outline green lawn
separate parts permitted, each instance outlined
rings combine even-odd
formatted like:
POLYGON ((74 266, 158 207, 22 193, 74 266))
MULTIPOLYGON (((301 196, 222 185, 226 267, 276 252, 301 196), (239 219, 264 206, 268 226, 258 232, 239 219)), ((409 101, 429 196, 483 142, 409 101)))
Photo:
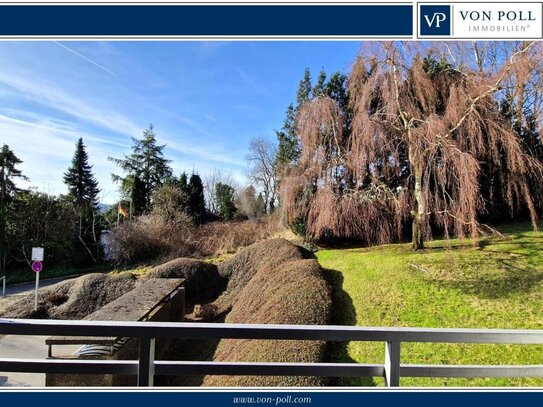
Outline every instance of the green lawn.
MULTIPOLYGON (((369 326, 449 327, 480 328, 543 328, 543 232, 534 233, 528 223, 500 228, 506 238, 481 239, 475 246, 471 240, 436 240, 428 243, 426 251, 412 252, 409 244, 396 244, 371 248, 320 250, 316 255, 335 288, 335 304, 333 323, 369 326)), ((543 346, 493 345, 402 344, 401 363, 463 364, 543 364, 543 346)), ((402 378, 401 386, 543 386, 543 379, 446 379, 402 378)), ((383 363, 384 345, 380 343, 353 342, 345 346, 335 345, 331 351, 330 360, 344 362, 383 363)), ((337 385, 382 385, 382 379, 339 379, 337 385)))

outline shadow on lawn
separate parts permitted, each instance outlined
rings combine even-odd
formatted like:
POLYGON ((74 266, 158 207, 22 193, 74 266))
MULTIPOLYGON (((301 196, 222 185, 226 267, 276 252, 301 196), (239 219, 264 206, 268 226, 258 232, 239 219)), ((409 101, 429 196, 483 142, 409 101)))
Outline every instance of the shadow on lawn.
POLYGON ((474 295, 480 298, 487 299, 494 299, 505 298, 513 294, 524 292, 529 292, 537 286, 543 279, 543 270, 532 268, 519 267, 504 259, 499 259, 497 263, 504 272, 498 274, 488 273, 475 274, 467 278, 455 281, 438 281, 438 284, 461 291, 467 294, 474 295))
MULTIPOLYGON (((459 291, 465 294, 477 296, 482 299, 495 299, 506 298, 515 294, 529 292, 537 288, 543 280, 543 269, 541 265, 541 249, 543 242, 543 233, 535 233, 530 224, 518 224, 499 227, 500 232, 505 233, 503 237, 493 236, 480 238, 475 246, 456 242, 450 245, 446 243, 427 247, 424 252, 431 253, 443 251, 447 253, 460 252, 460 265, 461 273, 453 273, 455 278, 434 276, 429 280, 434 284, 459 291)), ((444 263, 442 271, 446 272, 448 267, 455 267, 444 263)))
MULTIPOLYGON (((325 269, 324 273, 326 279, 332 288, 332 308, 331 325, 356 325, 356 312, 351 298, 346 291, 343 290, 343 276, 341 272, 329 269, 325 269)), ((326 361, 332 363, 359 363, 350 357, 348 350, 348 342, 328 342, 326 357, 326 361)), ((373 378, 340 377, 338 378, 330 378, 329 385, 334 386, 377 386, 373 378)))
POLYGON ((473 258, 477 263, 469 264, 471 272, 466 273, 458 279, 452 280, 434 280, 437 284, 485 299, 493 299, 506 298, 512 294, 529 292, 537 287, 543 280, 543 269, 538 265, 538 260, 541 255, 541 238, 537 236, 529 236, 518 232, 516 236, 509 239, 487 241, 483 240, 479 246, 480 251, 486 254, 473 258))

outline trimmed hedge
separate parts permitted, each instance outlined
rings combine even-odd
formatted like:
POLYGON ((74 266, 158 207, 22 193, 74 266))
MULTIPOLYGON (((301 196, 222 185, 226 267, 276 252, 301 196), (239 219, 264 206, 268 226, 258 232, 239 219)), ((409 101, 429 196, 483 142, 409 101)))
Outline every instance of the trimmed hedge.
POLYGON ((151 278, 185 278, 184 284, 187 302, 193 304, 197 303, 202 304, 212 301, 224 290, 227 280, 218 273, 217 266, 210 263, 198 260, 186 258, 179 258, 155 267, 141 278, 143 282, 151 278))
POLYGON ((235 303, 241 291, 259 270, 271 270, 283 263, 302 259, 303 255, 299 248, 290 242, 284 239, 271 239, 259 242, 245 248, 233 256, 218 265, 218 271, 221 276, 228 280, 228 284, 223 294, 219 297, 215 303, 221 311, 229 311, 235 303))
MULTIPOLYGON (((235 279, 232 285, 239 293, 232 301, 232 309, 225 322, 234 323, 293 324, 313 324, 324 325, 329 323, 331 308, 331 291, 323 276, 323 272, 316 260, 303 260, 299 248, 284 240, 276 239, 251 246, 219 267, 219 272, 229 269, 231 278, 235 279)), ((326 342, 315 341, 248 340, 222 339, 212 360, 219 361, 260 362, 323 362, 326 342)), ((203 386, 320 386, 325 384, 324 379, 312 377, 254 376, 205 376, 203 386)))
POLYGON ((26 295, 9 306, 1 316, 5 318, 38 318, 75 320, 81 319, 107 304, 118 298, 135 287, 136 279, 134 275, 127 273, 116 275, 93 273, 58 283, 50 287, 46 287, 39 290, 38 303, 38 310, 34 312, 34 293, 26 295))

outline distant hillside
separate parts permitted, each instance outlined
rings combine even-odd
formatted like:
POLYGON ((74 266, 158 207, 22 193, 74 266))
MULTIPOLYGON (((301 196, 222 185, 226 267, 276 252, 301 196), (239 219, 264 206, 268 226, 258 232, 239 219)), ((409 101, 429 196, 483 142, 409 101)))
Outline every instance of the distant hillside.
POLYGON ((113 205, 100 203, 98 205, 99 213, 104 213, 110 210, 112 206, 113 205))

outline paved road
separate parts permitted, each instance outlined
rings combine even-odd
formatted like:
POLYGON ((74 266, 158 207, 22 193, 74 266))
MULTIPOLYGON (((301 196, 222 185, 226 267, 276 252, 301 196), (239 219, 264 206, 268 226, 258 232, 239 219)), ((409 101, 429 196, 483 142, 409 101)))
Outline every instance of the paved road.
MULTIPOLYGON (((6 296, 21 294, 35 290, 35 281, 31 282, 25 283, 20 284, 10 285, 6 287, 6 296)), ((40 288, 49 286, 68 279, 78 277, 78 275, 73 276, 68 276, 49 279, 44 280, 40 280, 39 286, 40 288)), ((1 286, 0 289, 1 292, 1 286)))
MULTIPOLYGON (((0 358, 42 359, 47 358, 47 347, 45 343, 46 336, 20 336, 8 335, 0 338, 0 358)), ((45 374, 33 373, 0 372, 0 387, 45 387, 45 374)), ((68 355, 73 353, 79 346, 64 346, 55 348, 55 355, 68 355)))

